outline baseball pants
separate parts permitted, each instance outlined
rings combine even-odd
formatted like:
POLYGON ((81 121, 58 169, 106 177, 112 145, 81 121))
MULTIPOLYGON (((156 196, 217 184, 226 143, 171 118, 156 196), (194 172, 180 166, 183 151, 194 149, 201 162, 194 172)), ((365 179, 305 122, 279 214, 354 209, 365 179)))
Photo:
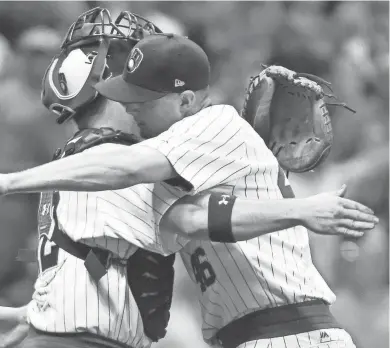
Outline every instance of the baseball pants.
POLYGON ((286 336, 252 341, 241 344, 238 348, 356 348, 350 335, 344 329, 320 329, 322 330, 317 330, 299 334, 286 336))
POLYGON ((20 348, 130 348, 123 344, 94 335, 86 333, 68 334, 58 334, 41 332, 31 327, 27 337, 20 345, 20 348))

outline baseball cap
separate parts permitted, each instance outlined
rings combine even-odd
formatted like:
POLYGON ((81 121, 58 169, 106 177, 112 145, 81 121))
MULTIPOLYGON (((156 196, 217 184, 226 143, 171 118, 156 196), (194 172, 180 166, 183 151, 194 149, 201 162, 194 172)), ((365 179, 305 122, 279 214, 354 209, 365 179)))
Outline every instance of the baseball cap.
POLYGON ((122 103, 143 102, 158 99, 170 93, 179 93, 185 90, 191 90, 196 91, 205 88, 209 85, 210 73, 210 64, 206 54, 201 47, 186 37, 174 34, 155 34, 147 37, 138 42, 131 51, 127 59, 122 75, 99 82, 94 87, 100 94, 109 99, 122 103))

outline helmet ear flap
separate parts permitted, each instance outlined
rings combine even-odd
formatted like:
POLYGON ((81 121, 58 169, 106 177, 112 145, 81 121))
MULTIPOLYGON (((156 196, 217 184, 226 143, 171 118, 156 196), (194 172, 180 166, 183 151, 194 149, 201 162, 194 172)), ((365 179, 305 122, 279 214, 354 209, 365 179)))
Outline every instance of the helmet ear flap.
MULTIPOLYGON (((54 57, 45 73, 42 83, 41 101, 51 111, 58 115, 57 122, 60 124, 73 117, 82 106, 88 104, 94 100, 98 94, 93 86, 102 79, 105 72, 107 76, 106 62, 106 58, 109 46, 109 39, 103 37, 99 44, 97 51, 93 51, 86 56, 88 62, 83 62, 83 66, 91 64, 89 73, 82 85, 75 91, 68 92, 66 77, 60 71, 61 67, 65 61, 73 51, 69 52, 64 48, 60 54, 54 57)), ((71 68, 77 70, 77 66, 71 68)))
MULTIPOLYGON (((47 78, 48 72, 53 63, 58 57, 58 55, 55 55, 52 59, 49 65, 46 69, 41 82, 41 101, 43 102, 44 99, 46 95, 47 89, 45 88, 46 83, 45 83, 47 78)), ((44 102, 43 104, 46 106, 46 105, 44 102)))

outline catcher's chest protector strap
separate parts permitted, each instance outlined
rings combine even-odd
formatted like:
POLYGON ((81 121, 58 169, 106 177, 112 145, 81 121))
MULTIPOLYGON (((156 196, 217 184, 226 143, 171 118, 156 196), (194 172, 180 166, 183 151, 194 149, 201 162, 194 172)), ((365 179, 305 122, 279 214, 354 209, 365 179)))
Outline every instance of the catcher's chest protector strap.
MULTIPOLYGON (((143 321, 144 332, 154 343, 166 335, 166 329, 169 320, 172 297, 174 276, 174 254, 167 257, 139 248, 127 261, 127 269, 128 283, 138 307, 143 321)), ((86 261, 85 265, 93 278, 98 280, 106 273, 106 269, 109 263, 109 251, 91 247, 72 241, 69 237, 59 230, 55 221, 53 226, 48 222, 49 215, 45 220, 45 213, 53 212, 55 218, 56 198, 58 192, 46 192, 41 194, 41 200, 38 215, 38 222, 40 235, 43 233, 60 247, 73 255, 86 261), (48 203, 54 209, 48 209, 48 203), (56 232, 50 233, 52 227, 56 232)), ((57 150, 54 156, 54 160, 63 157, 78 153, 92 147, 105 143, 114 143, 126 145, 132 145, 142 140, 136 136, 107 128, 85 129, 78 132, 70 139, 62 150, 57 150)))

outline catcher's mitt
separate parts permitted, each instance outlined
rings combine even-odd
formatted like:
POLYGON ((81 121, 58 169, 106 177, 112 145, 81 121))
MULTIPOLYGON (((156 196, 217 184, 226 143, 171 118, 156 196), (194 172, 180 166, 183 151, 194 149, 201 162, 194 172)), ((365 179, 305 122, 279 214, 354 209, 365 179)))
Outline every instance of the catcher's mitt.
POLYGON ((330 83, 316 76, 308 74, 300 74, 280 66, 271 66, 267 67, 263 65, 265 69, 258 75, 251 78, 241 114, 255 129, 278 160, 282 168, 289 172, 305 172, 311 170, 321 163, 329 154, 333 140, 332 128, 327 105, 340 105, 355 113, 356 112, 343 103, 330 103, 325 101, 324 97, 333 98, 337 97, 325 93, 321 85, 330 88, 330 83))

